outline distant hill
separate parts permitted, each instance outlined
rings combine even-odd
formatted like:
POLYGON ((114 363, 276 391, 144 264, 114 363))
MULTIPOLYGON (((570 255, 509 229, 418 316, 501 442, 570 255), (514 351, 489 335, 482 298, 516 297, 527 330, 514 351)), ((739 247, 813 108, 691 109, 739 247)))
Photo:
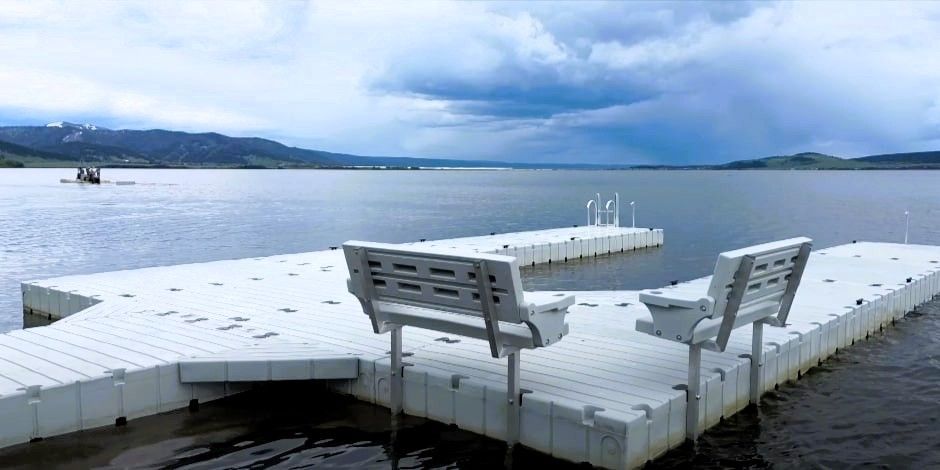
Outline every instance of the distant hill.
POLYGON ((716 169, 809 169, 815 170, 826 169, 856 169, 873 166, 866 163, 851 159, 845 159, 825 154, 810 152, 805 152, 787 156, 774 156, 751 160, 743 160, 712 166, 716 169))
POLYGON ((830 155, 808 152, 785 156, 775 156, 758 159, 737 161, 709 167, 715 169, 765 169, 788 170, 860 170, 883 169, 940 169, 940 151, 930 152, 904 153, 877 155, 851 159, 846 159, 830 155))
POLYGON ((882 164, 886 163, 890 164, 913 165, 940 165, 940 151, 931 151, 927 152, 921 152, 903 153, 874 155, 855 159, 861 161, 878 164, 882 164))
POLYGON ((42 126, 0 127, 0 140, 44 152, 51 158, 76 161, 84 160, 90 164, 169 165, 176 166, 240 166, 249 165, 272 166, 338 166, 343 164, 338 158, 344 155, 290 147, 268 139, 230 137, 215 133, 190 133, 162 130, 112 130, 89 124, 76 124, 65 122, 57 122, 42 126))
POLYGON ((272 140, 250 137, 231 137, 216 133, 191 133, 163 130, 113 130, 90 124, 78 124, 66 122, 56 122, 41 126, 18 126, 0 127, 0 141, 32 149, 34 158, 25 159, 28 166, 47 166, 54 163, 62 166, 64 161, 69 165, 84 161, 88 164, 110 166, 249 167, 302 167, 311 168, 356 167, 403 167, 530 168, 604 168, 606 165, 590 165, 518 164, 496 161, 464 160, 401 157, 363 156, 322 151, 287 146, 272 140))
POLYGON ((46 152, 7 142, 0 141, 0 167, 21 167, 25 166, 24 161, 45 160, 52 160, 56 161, 61 160, 61 156, 50 152, 46 152))
POLYGON ((251 168, 346 168, 350 167, 437 168, 592 169, 706 169, 729 170, 764 169, 783 170, 894 169, 940 168, 940 151, 878 155, 852 159, 811 152, 738 161, 716 165, 692 165, 688 166, 515 163, 498 161, 462 160, 430 158, 363 156, 292 147, 271 140, 253 137, 231 137, 216 133, 190 133, 157 129, 149 130, 109 129, 91 124, 77 124, 66 122, 56 122, 41 126, 16 126, 0 127, 0 166, 74 166, 83 161, 88 165, 140 167, 251 168))

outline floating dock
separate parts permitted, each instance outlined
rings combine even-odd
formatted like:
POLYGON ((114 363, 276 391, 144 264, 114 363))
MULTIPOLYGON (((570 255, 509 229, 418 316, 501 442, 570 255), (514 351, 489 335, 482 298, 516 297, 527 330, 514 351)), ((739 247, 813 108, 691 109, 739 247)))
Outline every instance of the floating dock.
MULTIPOLYGON (((24 310, 61 320, 52 325, 0 334, 0 447, 60 434, 109 425, 218 398, 249 388, 252 382, 275 380, 325 380, 333 390, 384 406, 389 400, 388 336, 374 334, 356 299, 345 290, 347 273, 341 249, 316 252, 75 276, 23 283, 24 310)), ((552 347, 523 352, 521 444, 559 458, 609 468, 636 468, 684 441, 688 347, 634 331, 635 320, 648 312, 633 291, 574 292, 577 302, 568 315, 570 335, 552 347)), ((940 247, 875 243, 859 243, 818 250, 812 254, 785 328, 764 328, 764 391, 796 378, 836 351, 868 336, 940 292, 940 247)), ((491 357, 487 342, 410 328, 405 331, 404 411, 499 439, 505 434, 505 363, 491 357)), ((429 245, 513 255, 525 266, 654 247, 664 243, 661 230, 602 227, 571 228, 425 242, 429 245)), ((704 429, 747 406, 749 392, 750 328, 736 330, 725 353, 704 352, 702 363, 703 394, 699 420, 704 429)), ((710 281, 702 278, 665 289, 702 288, 710 281)))

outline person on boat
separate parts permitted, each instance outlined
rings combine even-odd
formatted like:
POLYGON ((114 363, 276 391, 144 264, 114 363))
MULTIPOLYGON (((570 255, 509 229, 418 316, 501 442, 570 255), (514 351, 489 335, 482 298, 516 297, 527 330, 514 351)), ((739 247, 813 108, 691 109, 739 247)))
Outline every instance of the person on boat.
POLYGON ((78 171, 76 179, 77 180, 81 181, 83 178, 83 173, 84 168, 80 167, 78 167, 78 171))

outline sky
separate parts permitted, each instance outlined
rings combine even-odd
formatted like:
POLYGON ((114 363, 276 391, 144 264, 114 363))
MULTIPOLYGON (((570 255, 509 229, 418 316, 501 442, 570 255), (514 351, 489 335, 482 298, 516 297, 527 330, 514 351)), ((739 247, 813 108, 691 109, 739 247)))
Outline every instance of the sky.
POLYGON ((574 2, 258 2, 0 1, 0 125, 36 125, 62 120, 118 128, 157 128, 271 138, 289 145, 354 154, 562 163, 680 164, 711 163, 811 151, 850 157, 892 152, 940 150, 940 2, 892 3, 864 2, 705 2, 574 2))

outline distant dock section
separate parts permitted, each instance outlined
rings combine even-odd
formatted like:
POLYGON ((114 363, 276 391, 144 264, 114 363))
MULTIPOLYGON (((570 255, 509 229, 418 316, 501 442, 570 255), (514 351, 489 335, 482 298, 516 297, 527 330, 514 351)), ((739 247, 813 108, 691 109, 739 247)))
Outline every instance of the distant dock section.
MULTIPOLYGON (((601 256, 659 246, 664 243, 663 229, 592 226, 594 225, 511 233, 493 233, 489 235, 441 240, 423 240, 405 245, 424 244, 430 247, 465 249, 486 253, 502 254, 516 257, 522 266, 527 266, 601 256)), ((41 316, 50 320, 58 320, 83 310, 106 299, 121 303, 135 297, 133 293, 111 291, 94 287, 96 281, 130 272, 136 273, 158 270, 164 271, 175 267, 159 267, 137 270, 87 275, 70 276, 22 283, 24 313, 41 316)), ((306 257, 325 252, 313 252, 286 256, 306 257)), ((333 246, 324 251, 332 251, 339 247, 333 246)), ((222 261, 216 263, 229 263, 232 261, 222 261)))

